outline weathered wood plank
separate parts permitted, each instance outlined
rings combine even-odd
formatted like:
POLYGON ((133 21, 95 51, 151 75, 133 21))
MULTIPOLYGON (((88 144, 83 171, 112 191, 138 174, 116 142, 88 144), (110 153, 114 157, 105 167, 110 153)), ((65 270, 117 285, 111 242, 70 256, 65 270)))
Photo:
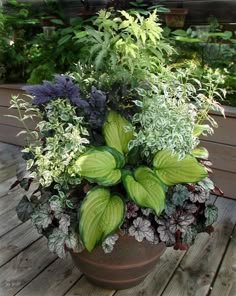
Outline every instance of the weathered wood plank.
POLYGON ((222 170, 231 172, 236 173, 236 146, 233 146, 216 143, 204 141, 202 141, 202 146, 204 146, 209 152, 209 158, 212 162, 214 168, 222 170))
POLYGON ((7 262, 19 253, 29 245, 39 238, 40 236, 37 232, 37 230, 32 227, 31 221, 27 221, 12 230, 5 235, 1 237, 0 242, 0 266, 1 266, 7 262))
POLYGON ((236 173, 229 172, 223 171, 217 169, 213 169, 214 174, 210 176, 212 177, 211 178, 214 182, 224 193, 225 198, 226 197, 229 197, 233 199, 236 199, 235 181, 236 181, 236 173))
POLYGON ((110 296, 114 295, 115 291, 102 288, 89 283, 85 277, 82 277, 72 288, 72 289, 68 291, 65 295, 66 296, 86 296, 110 296))
POLYGON ((11 177, 12 178, 6 180, 6 181, 0 183, 0 198, 8 194, 9 194, 14 191, 18 189, 19 188, 15 188, 10 191, 12 192, 9 192, 9 190, 12 184, 17 180, 16 176, 15 176, 11 177))
POLYGON ((206 137, 202 137, 202 141, 203 140, 220 143, 236 146, 235 127, 236 129, 236 118, 230 117, 224 118, 223 116, 219 116, 215 115, 213 117, 216 121, 218 124, 218 129, 217 127, 214 131, 214 134, 206 137))
MULTIPOLYGON (((10 109, 7 107, 1 107, 0 105, 0 126, 1 124, 6 125, 8 125, 21 128, 23 130, 24 128, 23 123, 18 120, 14 118, 6 116, 7 115, 19 116, 18 115, 18 111, 15 109, 10 109)), ((25 123, 29 129, 35 129, 37 123, 35 119, 35 122, 29 119, 25 121, 25 123)), ((24 115, 24 112, 22 112, 22 115, 24 115)))
POLYGON ((13 229, 17 226, 23 223, 18 219, 15 208, 14 208, 10 210, 1 215, 0 216, 0 226, 1 224, 0 231, 0 237, 6 233, 13 229))
POLYGON ((22 128, 15 127, 1 124, 0 127, 1 132, 0 135, 0 141, 2 142, 9 143, 14 145, 23 146, 25 145, 25 139, 24 134, 17 137, 16 136, 21 130, 22 132, 22 128))
POLYGON ((17 257, 15 257, 9 262, 0 268, 0 295, 5 296, 13 296, 18 292, 34 278, 46 267, 56 259, 56 255, 50 253, 47 247, 46 239, 41 238, 19 254, 17 257))
POLYGON ((154 271, 150 275, 146 277, 144 281, 137 286, 130 289, 119 291, 114 295, 118 296, 151 296, 153 295, 158 296, 162 294, 162 293, 179 264, 185 253, 184 251, 176 251, 172 248, 168 248, 165 252, 161 257, 154 271))
POLYGON ((0 85, 0 106, 4 106, 9 107, 10 105, 11 96, 14 95, 23 95, 23 97, 26 97, 22 94, 24 94, 24 91, 20 89, 23 87, 23 84, 6 84, 4 85, 0 85))
POLYGON ((1 215, 16 207, 16 206, 20 200, 23 195, 23 189, 18 189, 0 198, 0 215, 1 215))
POLYGON ((71 258, 68 258, 64 260, 58 259, 54 262, 33 280, 15 296, 44 296, 48 295, 53 296, 61 296, 65 294, 79 278, 81 276, 81 272, 73 265, 71 258))
POLYGON ((162 296, 205 296, 208 292, 215 274, 218 268, 236 221, 236 205, 235 201, 221 198, 217 198, 216 204, 219 208, 219 217, 217 222, 215 231, 212 236, 204 233, 200 234, 197 238, 194 245, 190 248, 181 262, 180 266, 169 283, 162 296))
POLYGON ((234 231, 230 244, 226 253, 222 264, 218 274, 211 293, 210 296, 235 296, 236 294, 236 229, 235 227, 234 231))

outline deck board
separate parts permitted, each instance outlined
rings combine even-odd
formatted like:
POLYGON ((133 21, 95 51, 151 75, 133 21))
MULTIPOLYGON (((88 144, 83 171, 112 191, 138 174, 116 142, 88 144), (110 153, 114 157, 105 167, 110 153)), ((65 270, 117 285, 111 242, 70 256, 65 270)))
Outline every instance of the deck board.
POLYGON ((0 143, 0 187, 0 296, 76 296, 185 296, 210 296, 231 296, 236 296, 236 232, 235 228, 236 218, 236 201, 218 197, 216 203, 220 210, 215 232, 210 236, 206 234, 199 234, 195 245, 185 252, 178 251, 168 248, 161 258, 154 271, 138 286, 130 289, 117 291, 100 288, 89 283, 79 270, 75 268, 71 260, 64 261, 48 251, 46 239, 40 237, 30 224, 30 221, 23 223, 18 220, 15 208, 24 191, 18 188, 8 193, 9 186, 14 182, 16 172, 22 169, 24 164, 20 157, 20 148, 12 145, 0 143), (213 289, 210 294, 210 289, 213 284, 213 289))
POLYGON ((51 295, 60 296, 64 295, 76 282, 80 278, 81 274, 77 268, 73 264, 71 259, 67 258, 66 260, 58 259, 55 261, 47 268, 37 277, 33 280, 24 288, 20 292, 15 295, 19 296, 47 296, 51 295))
POLYGON ((227 251, 224 257, 223 262, 219 271, 219 273, 213 286, 213 289, 210 295, 211 296, 235 296, 236 294, 236 228, 235 228, 227 251))
POLYGON ((9 262, 0 268, 0 296, 13 296, 25 286, 33 279, 43 270, 56 259, 56 255, 52 254, 47 248, 46 239, 42 238, 35 242, 26 249, 21 252, 20 254, 15 257, 9 262))
POLYGON ((236 205, 235 201, 218 198, 216 204, 219 208, 219 215, 215 231, 211 236, 205 233, 199 234, 194 245, 189 249, 186 255, 183 259, 178 269, 175 273, 167 288, 163 294, 163 296, 168 296, 172 295, 179 296, 204 296, 209 294, 210 287, 221 261, 222 256, 223 256, 235 224, 236 220, 236 205))
POLYGON ((28 221, 24 223, 13 229, 13 230, 0 238, 0 267, 4 264, 19 253, 29 245, 39 238, 40 236, 37 232, 32 226, 31 221, 28 221), (14 238, 14 240, 11 239, 14 238))

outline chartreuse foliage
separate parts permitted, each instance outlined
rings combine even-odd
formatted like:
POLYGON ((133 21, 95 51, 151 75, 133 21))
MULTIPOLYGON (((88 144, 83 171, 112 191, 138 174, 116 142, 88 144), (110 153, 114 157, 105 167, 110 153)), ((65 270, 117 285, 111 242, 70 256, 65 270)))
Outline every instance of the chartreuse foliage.
POLYGON ((197 158, 208 159, 209 155, 209 154, 208 150, 204 147, 198 147, 192 150, 192 155, 197 158))
POLYGON ((133 174, 129 171, 124 171, 123 175, 123 179, 124 185, 129 196, 135 203, 142 207, 152 208, 158 216, 165 207, 165 194, 163 186, 158 178, 150 168, 143 166, 137 168, 133 174))
POLYGON ((124 159, 123 155, 116 150, 112 148, 107 146, 99 147, 90 149, 76 160, 75 165, 78 169, 81 176, 91 182, 95 182, 101 185, 106 186, 110 186, 115 184, 119 182, 121 178, 121 172, 120 168, 124 167, 124 159))
MULTIPOLYGON (((75 163, 74 170, 78 170, 79 175, 93 183, 95 182, 102 186, 96 187, 87 193, 85 200, 82 205, 80 213, 80 234, 85 247, 88 251, 92 251, 96 245, 117 229, 122 222, 124 217, 124 206, 122 197, 112 192, 104 186, 112 186, 122 181, 129 198, 140 207, 153 209, 158 216, 165 207, 165 185, 171 185, 180 183, 197 182, 207 176, 207 172, 203 166, 199 164, 193 156, 187 155, 184 159, 180 160, 178 155, 172 155, 170 151, 162 150, 156 154, 153 161, 154 171, 146 166, 140 166, 133 171, 126 167, 124 154, 128 153, 128 144, 132 137, 132 132, 125 133, 125 127, 129 127, 130 123, 124 118, 114 111, 110 111, 103 129, 105 139, 108 146, 91 148, 77 159, 75 163)), ((115 193, 115 186, 111 190, 115 193)))
POLYGON ((128 150, 128 145, 129 141, 133 138, 133 133, 129 130, 133 128, 132 127, 131 123, 126 120, 126 119, 116 112, 114 111, 110 111, 107 117, 107 119, 103 127, 104 134, 105 140, 107 145, 116 149, 121 153, 123 154, 127 154, 128 150))
POLYGON ((117 194, 111 194, 109 190, 103 187, 96 187, 89 191, 81 207, 80 212, 80 234, 84 245, 90 253, 94 248, 97 245, 101 242, 108 236, 116 230, 123 221, 125 212, 125 204, 122 198, 117 194))
POLYGON ((162 182, 167 185, 173 185, 181 183, 195 183, 205 178, 208 174, 206 168, 197 161, 196 158, 190 155, 186 155, 184 159, 179 160, 178 155, 173 155, 170 151, 166 150, 162 150, 155 155, 153 162, 154 168, 155 168, 155 172, 162 182))

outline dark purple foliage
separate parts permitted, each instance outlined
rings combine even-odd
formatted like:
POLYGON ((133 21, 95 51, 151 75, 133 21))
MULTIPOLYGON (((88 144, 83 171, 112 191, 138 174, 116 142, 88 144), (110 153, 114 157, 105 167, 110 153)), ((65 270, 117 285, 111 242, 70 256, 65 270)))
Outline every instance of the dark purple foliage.
POLYGON ((55 74, 53 82, 44 80, 42 85, 26 86, 22 88, 30 94, 34 96, 32 104, 37 105, 44 104, 53 99, 64 98, 68 99, 75 105, 83 108, 88 107, 88 103, 80 98, 80 90, 79 86, 75 84, 70 76, 64 75, 59 75, 55 74))

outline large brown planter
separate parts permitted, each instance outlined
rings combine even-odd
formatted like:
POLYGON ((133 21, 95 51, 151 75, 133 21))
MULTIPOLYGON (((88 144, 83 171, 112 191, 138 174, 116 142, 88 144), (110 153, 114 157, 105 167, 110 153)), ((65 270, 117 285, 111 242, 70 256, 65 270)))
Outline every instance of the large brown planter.
POLYGON ((102 248, 98 247, 90 253, 86 251, 79 253, 70 253, 77 267, 84 273, 88 280, 97 285, 112 289, 126 289, 136 285, 143 281, 146 276, 153 270, 159 258, 166 249, 165 244, 161 243, 157 244, 152 244, 148 241, 138 242, 132 237, 128 236, 124 236, 119 238, 112 252, 108 254, 105 254, 102 248))

